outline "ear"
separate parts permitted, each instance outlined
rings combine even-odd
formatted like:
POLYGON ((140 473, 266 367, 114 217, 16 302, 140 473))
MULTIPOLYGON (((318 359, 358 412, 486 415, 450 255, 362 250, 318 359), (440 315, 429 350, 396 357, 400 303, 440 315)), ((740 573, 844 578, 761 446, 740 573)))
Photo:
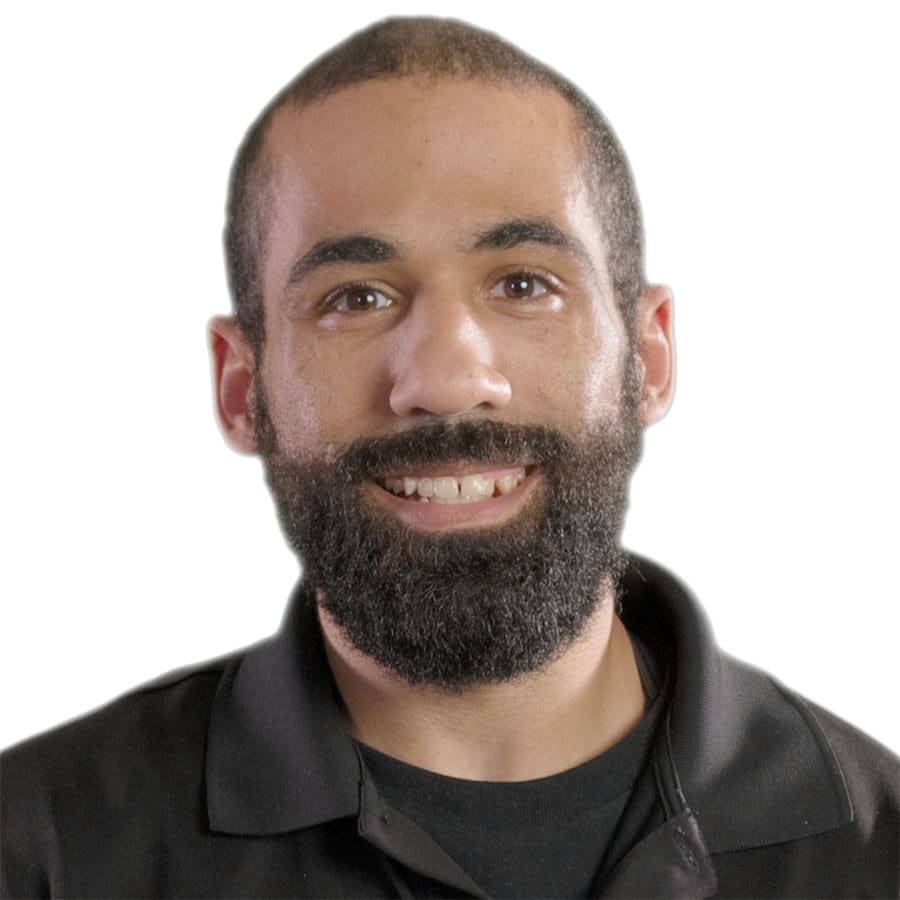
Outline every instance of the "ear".
POLYGON ((208 321, 208 330, 216 416, 225 440, 232 449, 239 453, 250 454, 256 452, 256 444, 252 412, 253 377, 255 369, 253 353, 239 324, 233 317, 217 316, 208 321))
POLYGON ((643 424, 650 425, 662 419, 670 407, 674 392, 674 347, 673 324, 673 299, 671 290, 666 285, 647 285, 637 302, 635 325, 636 346, 641 384, 640 418, 643 424))

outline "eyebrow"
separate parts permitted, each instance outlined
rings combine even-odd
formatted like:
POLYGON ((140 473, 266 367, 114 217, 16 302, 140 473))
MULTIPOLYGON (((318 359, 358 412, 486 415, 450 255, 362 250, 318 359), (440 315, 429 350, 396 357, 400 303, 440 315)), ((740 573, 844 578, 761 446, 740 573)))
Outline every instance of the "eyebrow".
POLYGON ((397 258, 399 254, 396 246, 381 239, 368 235, 358 234, 323 240, 318 242, 294 264, 289 275, 288 284, 297 285, 315 270, 328 265, 343 263, 374 263, 397 258))
MULTIPOLYGON (((325 239, 318 242, 293 265, 288 278, 288 285, 298 285, 315 270, 331 265, 345 263, 371 263, 397 259, 400 254, 396 245, 371 235, 358 234, 325 239)), ((504 220, 477 233, 471 246, 473 250, 511 249, 525 243, 533 243, 560 248, 572 254, 584 266, 594 269, 589 254, 581 242, 568 235, 549 218, 504 220)))
POLYGON ((538 218, 534 219, 512 219, 503 221, 478 233, 472 246, 475 250, 494 249, 510 249, 525 243, 534 243, 561 248, 574 256, 585 266, 593 268, 589 253, 581 242, 567 234, 550 219, 538 218))

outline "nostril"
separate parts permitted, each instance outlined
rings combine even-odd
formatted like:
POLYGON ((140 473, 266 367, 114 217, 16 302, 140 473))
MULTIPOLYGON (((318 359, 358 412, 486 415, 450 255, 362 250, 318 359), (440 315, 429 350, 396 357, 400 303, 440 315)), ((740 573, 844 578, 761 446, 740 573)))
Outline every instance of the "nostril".
POLYGON ((508 380, 493 368, 480 364, 465 371, 450 372, 436 368, 431 370, 424 368, 408 370, 396 378, 390 396, 390 406, 395 415, 406 417, 424 414, 447 416, 457 415, 482 406, 500 409, 508 405, 511 398, 511 387, 508 380))

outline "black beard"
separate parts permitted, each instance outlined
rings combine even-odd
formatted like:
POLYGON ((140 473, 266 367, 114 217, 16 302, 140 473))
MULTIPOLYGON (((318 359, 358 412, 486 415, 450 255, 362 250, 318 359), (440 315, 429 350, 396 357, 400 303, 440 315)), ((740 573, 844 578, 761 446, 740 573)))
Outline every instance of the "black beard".
POLYGON ((578 637, 590 616, 615 585, 624 561, 619 541, 627 503, 627 487, 640 453, 641 431, 633 414, 574 441, 544 426, 513 426, 497 421, 435 422, 400 434, 358 440, 334 461, 289 457, 280 451, 263 395, 256 394, 257 434, 266 472, 285 535, 303 564, 305 581, 320 591, 320 602, 355 647, 411 683, 460 690, 468 686, 509 680, 547 665, 578 637), (497 527, 438 534, 415 531, 363 497, 362 485, 386 474, 429 464, 473 460, 486 468, 510 465, 541 465, 544 479, 515 520, 497 527))

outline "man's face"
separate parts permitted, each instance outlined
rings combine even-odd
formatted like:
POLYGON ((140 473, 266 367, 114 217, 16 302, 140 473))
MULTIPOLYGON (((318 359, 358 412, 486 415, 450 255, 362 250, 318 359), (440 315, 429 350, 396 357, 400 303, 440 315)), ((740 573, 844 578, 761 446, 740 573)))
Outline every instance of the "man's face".
POLYGON ((274 118, 265 153, 273 204, 263 262, 267 341, 255 378, 257 439, 286 531, 324 597, 324 607, 358 647, 411 680, 455 685, 506 678, 539 667, 577 635, 615 569, 627 484, 638 450, 637 382, 625 383, 632 351, 607 275, 601 233, 588 197, 571 109, 553 92, 490 87, 471 82, 392 80, 350 87, 299 112, 284 108, 274 118))
MULTIPOLYGON (((276 117, 267 141, 266 162, 271 168, 272 210, 263 268, 267 337, 261 369, 271 416, 284 451, 328 456, 358 437, 399 433, 435 417, 503 420, 510 423, 547 425, 570 435, 617 415, 628 342, 608 277, 600 232, 583 178, 570 106, 553 92, 490 87, 471 82, 388 80, 349 87, 298 113, 285 108, 276 117)), ((515 515, 515 503, 490 515, 476 506, 451 513, 449 507, 414 507, 373 485, 369 497, 415 527, 436 530, 515 515)), ((533 473, 521 494, 537 488, 541 473, 533 473)))

